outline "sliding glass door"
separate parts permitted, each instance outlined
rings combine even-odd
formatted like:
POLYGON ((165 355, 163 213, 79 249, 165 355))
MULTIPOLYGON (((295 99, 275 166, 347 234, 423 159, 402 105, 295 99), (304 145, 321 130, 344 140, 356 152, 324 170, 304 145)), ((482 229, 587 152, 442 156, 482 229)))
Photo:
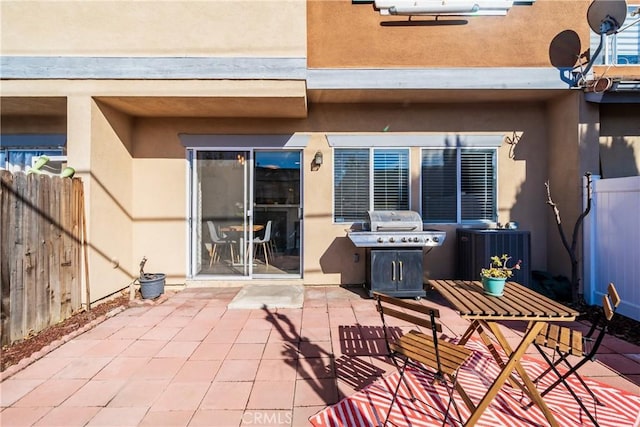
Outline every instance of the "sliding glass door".
POLYGON ((192 164, 191 241, 191 277, 252 278, 300 276, 301 267, 300 248, 302 212, 300 202, 300 167, 301 153, 297 151, 275 150, 192 150, 191 154, 192 164))

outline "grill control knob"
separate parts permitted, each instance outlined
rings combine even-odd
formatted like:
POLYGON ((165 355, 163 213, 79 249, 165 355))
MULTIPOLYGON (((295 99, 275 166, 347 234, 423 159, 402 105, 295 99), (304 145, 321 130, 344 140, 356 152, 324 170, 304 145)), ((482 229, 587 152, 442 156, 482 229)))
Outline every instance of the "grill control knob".
POLYGON ((432 238, 433 241, 437 243, 438 241, 439 243, 439 237, 435 236, 432 238))
POLYGON ((407 238, 406 237, 402 237, 402 242, 407 242, 407 238))
POLYGON ((419 242, 420 239, 418 237, 414 237, 413 240, 415 242, 419 242))
POLYGON ((395 241, 394 237, 390 237, 389 240, 390 243, 396 242, 395 241))
POLYGON ((383 241, 382 237, 378 237, 377 240, 378 243, 383 243, 383 241))

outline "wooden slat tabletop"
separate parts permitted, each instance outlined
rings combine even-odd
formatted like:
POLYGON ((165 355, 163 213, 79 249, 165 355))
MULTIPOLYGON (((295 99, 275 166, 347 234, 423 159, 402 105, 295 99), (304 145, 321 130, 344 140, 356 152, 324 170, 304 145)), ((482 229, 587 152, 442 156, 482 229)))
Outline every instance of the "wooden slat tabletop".
POLYGON ((484 294, 481 282, 477 281, 447 280, 430 280, 429 284, 446 298, 463 318, 472 319, 501 320, 537 320, 572 321, 579 315, 577 311, 552 300, 530 289, 515 282, 506 282, 504 296, 497 297, 484 294))

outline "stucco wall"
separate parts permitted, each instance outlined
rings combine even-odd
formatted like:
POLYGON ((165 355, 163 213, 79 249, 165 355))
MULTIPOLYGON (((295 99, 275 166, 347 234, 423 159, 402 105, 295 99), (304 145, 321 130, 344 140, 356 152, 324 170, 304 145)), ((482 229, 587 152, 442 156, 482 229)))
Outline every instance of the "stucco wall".
POLYGON ((640 104, 625 104, 617 105, 602 104, 600 108, 600 151, 602 174, 602 178, 614 178, 640 175, 640 104))
POLYGON ((4 55, 76 55, 99 56, 211 56, 306 57, 306 0, 220 0, 198 1, 44 1, 1 1, 0 8, 2 50, 4 55))
POLYGON ((310 68, 343 67, 462 67, 571 66, 579 54, 589 49, 589 29, 586 18, 586 12, 590 1, 584 0, 568 1, 538 0, 532 5, 514 5, 505 16, 479 17, 441 17, 441 26, 431 17, 414 17, 411 21, 405 16, 382 16, 369 4, 353 4, 349 1, 310 0, 308 6, 308 60, 310 68), (444 25, 453 19, 457 25, 444 25), (561 64, 567 61, 571 64, 561 64))
MULTIPOLYGON (((313 105, 308 120, 220 119, 216 120, 171 118, 159 119, 136 119, 134 152, 135 258, 142 252, 172 275, 186 275, 186 229, 187 177, 185 151, 178 138, 178 133, 213 134, 255 133, 260 134, 304 132, 312 135, 303 153, 304 247, 304 284, 330 284, 363 283, 365 271, 364 252, 356 249, 346 237, 347 224, 332 223, 333 187, 332 149, 328 145, 326 134, 333 132, 345 133, 358 132, 383 134, 382 129, 389 124, 389 132, 402 132, 438 134, 490 132, 519 141, 514 147, 504 142, 499 153, 499 222, 518 221, 521 227, 532 232, 532 269, 545 269, 547 260, 546 226, 543 182, 547 175, 547 118, 544 103, 521 103, 516 105, 485 104, 473 105, 407 105, 403 107, 382 104, 342 105, 335 104, 313 105), (324 153, 324 164, 317 170, 311 171, 311 159, 318 149, 324 153), (157 209, 151 208, 151 203, 156 203, 157 209), (356 263, 355 253, 361 255, 356 263)), ((426 277, 452 277, 455 267, 455 225, 438 226, 448 232, 448 239, 444 246, 435 249, 425 256, 426 277)), ((412 148, 412 209, 420 210, 418 194, 419 170, 419 148, 412 148)))

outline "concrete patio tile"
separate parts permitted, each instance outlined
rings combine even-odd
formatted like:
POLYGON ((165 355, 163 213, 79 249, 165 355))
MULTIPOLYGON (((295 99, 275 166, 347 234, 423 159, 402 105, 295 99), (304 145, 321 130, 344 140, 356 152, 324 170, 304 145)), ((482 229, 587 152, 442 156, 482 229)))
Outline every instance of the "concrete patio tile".
POLYGON ((159 325, 152 328, 146 333, 140 337, 143 340, 157 340, 166 341, 170 340, 181 331, 182 328, 178 327, 167 327, 163 325, 159 325))
POLYGON ((198 407, 204 396, 207 392, 210 384, 206 382, 201 382, 179 383, 172 382, 167 386, 163 392, 153 404, 150 409, 150 412, 157 411, 169 411, 178 410, 183 411, 188 410, 195 411, 198 407))
POLYGON ((266 343, 272 330, 268 329, 242 329, 236 338, 235 343, 266 343))
POLYGON ((199 322, 191 321, 177 334, 173 338, 174 341, 182 342, 189 341, 202 341, 212 331, 213 325, 203 322, 199 322))
POLYGON ((80 340, 76 339, 72 339, 63 345, 59 347, 47 355, 47 357, 60 357, 62 358, 77 357, 81 356, 92 347, 101 343, 101 341, 92 339, 91 340, 87 339, 80 340))
POLYGON ((134 340, 139 338, 149 331, 152 328, 149 326, 131 326, 124 328, 122 328, 109 337, 111 340, 130 339, 134 340))
POLYGON ((89 427, 99 426, 110 427, 116 426, 121 427, 134 427, 139 425, 139 424, 146 414, 148 409, 145 407, 138 408, 134 407, 123 407, 119 408, 109 407, 101 408, 97 414, 86 424, 89 427))
POLYGON ((80 341, 87 340, 91 341, 98 340, 102 340, 106 339, 110 337, 114 334, 121 330, 122 326, 108 326, 103 323, 75 338, 76 340, 80 341))
MULTIPOLYGON (((0 383, 0 407, 4 408, 12 405, 17 401, 43 384, 46 381, 42 379, 18 379, 14 377, 0 383)), ((80 383, 77 387, 81 387, 80 383)))
MULTIPOLYGON (((15 407, 42 407, 47 406, 54 407, 59 405, 81 388, 88 381, 79 379, 50 379, 40 385, 31 391, 25 394, 12 405, 15 407)), ((3 399, 5 393, 4 388, 2 389, 3 399)))
POLYGON ((221 360, 187 360, 182 367, 174 377, 172 381, 175 382, 212 382, 222 362, 221 360))
POLYGON ((101 408, 99 407, 55 407, 38 421, 34 424, 34 427, 53 427, 57 426, 62 427, 83 427, 101 408))
POLYGON ((277 381, 261 381, 255 382, 251 391, 248 403, 246 409, 291 409, 293 404, 294 391, 296 382, 294 380, 288 381, 277 381))
POLYGON ((20 371, 13 376, 12 379, 38 379, 45 380, 50 378, 68 365, 72 359, 70 358, 52 358, 46 356, 29 366, 29 369, 25 369, 20 371))
POLYGON ((223 343, 205 342, 201 342, 198 346, 194 351, 189 358, 191 360, 223 360, 227 355, 232 346, 232 343, 223 343))
POLYGON ((259 343, 237 343, 233 344, 226 357, 226 359, 231 360, 256 359, 261 360, 265 346, 265 344, 259 343))
POLYGON ((189 424, 189 427, 220 427, 239 426, 242 421, 244 411, 240 409, 238 410, 203 410, 201 409, 195 412, 189 424))
POLYGON ((331 378, 335 377, 335 370, 334 359, 331 357, 305 358, 300 358, 298 362, 297 373, 297 379, 326 378, 331 378))
POLYGON ((88 379, 93 377, 101 370, 113 360, 113 357, 94 357, 90 358, 86 357, 77 357, 69 365, 57 373, 53 378, 78 379, 88 379))
POLYGON ((47 407, 39 407, 35 408, 27 407, 11 407, 3 410, 0 414, 0 418, 2 422, 2 427, 24 427, 31 426, 44 416, 48 412, 53 408, 47 407))
POLYGON ((200 341, 178 341, 172 340, 165 345, 165 346, 154 356, 158 358, 173 357, 189 358, 200 344, 200 341))
POLYGON ((238 382, 214 381, 211 385, 208 391, 204 397, 200 405, 200 410, 210 410, 214 409, 219 410, 244 410, 246 406, 253 384, 252 382, 244 381, 238 382))
POLYGON ((260 361, 258 360, 224 360, 221 365, 214 380, 218 382, 223 381, 254 381, 260 361))
POLYGON ((134 375, 152 359, 148 357, 118 357, 113 360, 92 378, 95 379, 100 379, 104 380, 111 379, 128 379, 134 375))
POLYGON ((137 340, 133 343, 118 356, 122 357, 153 357, 170 341, 152 340, 137 340))
POLYGON ((190 421, 193 416, 194 412, 193 410, 168 410, 162 411, 148 412, 138 425, 142 427, 156 427, 160 426, 167 427, 185 427, 189 425, 190 421))
POLYGON ((109 339, 101 342, 93 346, 89 349, 83 354, 86 357, 111 357, 119 355, 123 351, 131 345, 135 341, 132 339, 109 339))
POLYGON ((117 393, 125 384, 125 380, 91 380, 84 385, 76 392, 61 404, 61 406, 73 406, 78 407, 95 406, 102 407, 107 405, 117 393))
POLYGON ((108 404, 107 407, 145 407, 149 408, 162 393, 169 383, 169 380, 132 380, 125 384, 108 404))
POLYGON ((193 319, 188 317, 175 315, 170 315, 163 319, 161 324, 166 327, 174 327, 183 328, 193 321, 193 319))
POLYGON ((263 352, 262 359, 278 359, 293 360, 298 359, 299 355, 298 350, 298 343, 286 342, 267 342, 263 352))
POLYGON ((261 359, 255 379, 257 381, 292 381, 296 379, 297 375, 297 367, 298 359, 285 361, 280 359, 261 359))
POLYGON ((208 343, 233 343, 236 339, 241 330, 240 328, 231 328, 227 329, 219 327, 219 325, 215 325, 217 326, 211 330, 208 335, 204 338, 203 342, 208 343))
POLYGON ((153 358, 134 375, 134 378, 139 379, 170 379, 174 377, 187 360, 183 358, 153 358))
POLYGON ((330 341, 331 337, 331 332, 329 328, 325 327, 312 327, 308 328, 303 328, 300 333, 302 341, 313 341, 311 342, 320 341, 330 341))
POLYGON ((315 357, 332 356, 334 355, 333 350, 333 346, 331 341, 326 341, 314 342, 302 341, 298 346, 301 357, 305 357, 310 358, 315 357))
POLYGON ((294 406, 315 406, 324 405, 326 406, 335 404, 338 400, 338 396, 336 380, 335 378, 329 378, 325 379, 302 379, 296 381, 296 389, 294 399, 294 406))
POLYGON ((270 330, 273 326, 273 322, 267 319, 267 314, 263 312, 260 312, 256 315, 260 317, 250 317, 246 322, 243 329, 248 330, 258 329, 263 330, 270 330))

